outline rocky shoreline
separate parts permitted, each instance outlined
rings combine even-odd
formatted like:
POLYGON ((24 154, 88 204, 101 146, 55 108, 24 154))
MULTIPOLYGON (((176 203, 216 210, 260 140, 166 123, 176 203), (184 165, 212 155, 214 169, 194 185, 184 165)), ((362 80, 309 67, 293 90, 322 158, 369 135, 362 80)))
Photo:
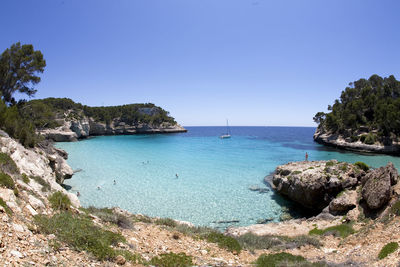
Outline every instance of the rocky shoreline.
POLYGON ((345 137, 341 135, 336 134, 328 133, 318 128, 315 133, 313 137, 314 141, 321 144, 332 147, 358 152, 364 152, 381 154, 400 155, 400 144, 397 143, 385 145, 380 143, 370 144, 365 144, 360 141, 352 142, 350 137, 345 137))
POLYGON ((87 138, 92 136, 113 135, 132 135, 139 134, 178 133, 187 132, 187 130, 178 124, 173 124, 165 122, 159 125, 146 124, 130 125, 115 119, 109 124, 96 121, 91 118, 85 117, 78 120, 71 120, 71 121, 64 119, 59 120, 60 126, 54 129, 45 129, 37 131, 37 133, 49 140, 52 140, 56 142, 69 142, 87 138))
POLYGON ((353 164, 331 160, 329 161, 314 161, 292 162, 277 167, 273 176, 271 185, 278 193, 299 204, 306 209, 309 209, 321 214, 344 215, 350 216, 355 221, 360 214, 368 215, 375 218, 384 216, 393 202, 397 200, 400 193, 400 187, 398 184, 398 174, 397 170, 391 162, 386 166, 375 169, 368 169, 368 166, 361 162, 353 164))

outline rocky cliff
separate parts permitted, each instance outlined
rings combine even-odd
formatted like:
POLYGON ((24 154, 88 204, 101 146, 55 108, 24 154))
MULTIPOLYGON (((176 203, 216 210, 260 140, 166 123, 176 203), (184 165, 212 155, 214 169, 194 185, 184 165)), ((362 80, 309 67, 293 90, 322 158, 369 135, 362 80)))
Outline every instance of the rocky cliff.
POLYGON ((62 126, 52 129, 39 130, 38 133, 48 139, 58 142, 65 142, 76 141, 90 136, 109 135, 124 135, 143 134, 166 133, 173 133, 186 132, 187 130, 178 124, 174 124, 167 122, 165 122, 159 125, 147 124, 144 123, 133 125, 128 124, 117 119, 108 124, 96 121, 92 118, 85 117, 73 120, 63 119, 59 120, 62 124, 62 126))
POLYGON ((320 127, 316 131, 313 137, 314 141, 315 141, 321 144, 329 146, 353 151, 378 153, 387 154, 400 155, 400 144, 392 141, 385 144, 380 142, 375 142, 372 144, 367 144, 362 142, 358 137, 364 134, 359 134, 356 139, 358 141, 353 141, 351 137, 338 134, 334 134, 326 131, 320 127))

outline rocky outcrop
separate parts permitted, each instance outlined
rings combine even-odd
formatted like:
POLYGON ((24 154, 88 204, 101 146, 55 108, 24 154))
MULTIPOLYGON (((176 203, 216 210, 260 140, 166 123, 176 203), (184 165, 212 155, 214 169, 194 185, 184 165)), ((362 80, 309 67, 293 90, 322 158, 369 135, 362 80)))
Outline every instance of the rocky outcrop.
MULTIPOLYGON (((13 139, 8 137, 0 137, 0 152, 8 154, 15 163, 18 168, 20 173, 30 177, 41 177, 54 191, 62 191, 69 196, 72 203, 76 206, 80 206, 79 201, 76 195, 67 192, 61 185, 65 179, 71 178, 73 174, 72 170, 66 162, 64 158, 65 156, 61 150, 55 149, 49 144, 44 147, 38 147, 34 149, 27 149, 13 139)), ((42 185, 37 182, 32 178, 29 185, 23 185, 33 191, 38 195, 47 196, 48 193, 42 191, 42 185)))
POLYGON ((357 194, 356 190, 345 190, 329 203, 329 211, 331 214, 338 215, 343 215, 347 213, 349 211, 353 209, 357 206, 357 194))
POLYGON ((362 196, 365 201, 369 209, 375 210, 380 208, 387 204, 391 198, 392 194, 392 186, 396 184, 398 179, 398 173, 396 169, 391 162, 385 167, 381 167, 377 169, 370 171, 362 180, 363 187, 362 192, 362 196))
POLYGON ((318 128, 315 133, 313 137, 315 142, 325 145, 342 149, 361 152, 367 152, 398 155, 400 154, 400 145, 397 143, 387 144, 385 145, 380 143, 370 144, 365 144, 360 141, 352 142, 351 139, 342 135, 326 132, 322 129, 318 128))
POLYGON ((365 217, 376 218, 381 217, 385 215, 395 201, 400 193, 400 187, 397 186, 398 180, 398 174, 397 170, 391 162, 386 166, 370 170, 366 172, 360 169, 357 165, 331 160, 332 161, 292 162, 284 165, 278 166, 271 180, 272 186, 277 192, 285 196, 291 200, 316 213, 321 212, 317 217, 326 219, 334 216, 346 214, 355 221, 362 212, 365 217))
POLYGON ((320 211, 329 204, 332 199, 340 192, 346 188, 351 188, 355 186, 364 173, 352 164, 344 163, 340 163, 335 160, 330 161, 292 162, 284 165, 278 166, 272 178, 272 187, 279 193, 300 204, 304 207, 316 211, 320 211))
POLYGON ((173 124, 165 122, 159 125, 145 124, 139 124, 131 125, 118 120, 114 120, 109 124, 96 121, 92 118, 88 118, 84 116, 84 117, 78 120, 74 120, 70 121, 64 120, 63 125, 54 129, 44 129, 37 132, 47 139, 59 142, 67 142, 76 141, 79 139, 86 138, 90 136, 111 135, 125 135, 142 134, 165 133, 173 133, 186 132, 187 130, 178 124, 173 124))

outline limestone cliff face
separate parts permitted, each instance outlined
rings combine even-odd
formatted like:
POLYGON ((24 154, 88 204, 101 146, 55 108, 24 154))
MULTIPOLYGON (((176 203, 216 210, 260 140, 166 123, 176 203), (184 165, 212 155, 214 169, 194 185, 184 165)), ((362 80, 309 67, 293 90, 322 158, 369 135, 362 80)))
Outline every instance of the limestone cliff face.
MULTIPOLYGON (((19 187, 24 189, 33 191, 38 196, 42 199, 41 203, 47 200, 47 196, 53 191, 61 191, 67 195, 75 207, 80 207, 80 202, 76 195, 67 192, 61 185, 64 181, 64 179, 68 179, 72 177, 73 171, 66 162, 66 154, 64 151, 54 148, 50 145, 41 147, 37 147, 33 149, 27 149, 13 139, 4 135, 0 135, 0 152, 9 155, 18 168, 20 174, 30 177, 41 177, 44 181, 50 185, 51 190, 47 191, 48 192, 39 189, 43 186, 33 179, 32 178, 28 184, 23 183, 22 180, 18 180, 19 187)), ((39 202, 31 198, 31 205, 33 209, 37 211, 35 207, 43 206, 38 204, 39 202)))
POLYGON ((166 122, 159 125, 145 124, 139 124, 131 125, 116 119, 109 124, 96 121, 92 118, 84 117, 78 120, 67 121, 66 119, 62 120, 63 125, 54 129, 46 129, 37 132, 46 138, 58 142, 67 142, 74 141, 91 136, 108 135, 127 135, 140 134, 163 133, 173 133, 186 132, 187 130, 178 124, 173 124, 166 122))
POLYGON ((363 152, 369 152, 376 153, 389 154, 400 155, 400 144, 396 143, 384 144, 377 142, 374 144, 365 144, 360 141, 352 142, 351 138, 341 135, 328 132, 323 129, 320 126, 316 131, 313 137, 314 141, 324 145, 335 147, 348 150, 363 152))

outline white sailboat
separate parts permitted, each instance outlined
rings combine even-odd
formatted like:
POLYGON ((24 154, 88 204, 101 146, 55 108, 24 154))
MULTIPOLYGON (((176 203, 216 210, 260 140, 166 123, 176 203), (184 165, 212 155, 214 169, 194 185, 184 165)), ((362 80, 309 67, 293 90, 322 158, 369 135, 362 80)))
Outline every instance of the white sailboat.
POLYGON ((230 131, 228 123, 228 119, 227 121, 227 130, 226 134, 221 135, 220 138, 223 139, 231 138, 230 131))

